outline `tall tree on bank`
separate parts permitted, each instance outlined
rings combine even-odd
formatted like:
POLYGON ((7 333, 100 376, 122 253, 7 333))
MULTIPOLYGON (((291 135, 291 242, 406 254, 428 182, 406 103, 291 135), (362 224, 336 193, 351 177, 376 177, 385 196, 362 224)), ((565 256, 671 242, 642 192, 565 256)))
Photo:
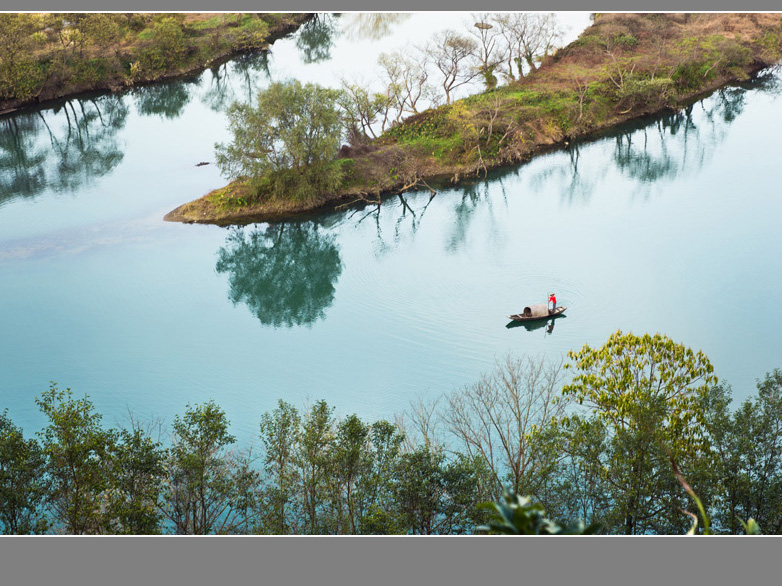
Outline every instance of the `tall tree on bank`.
POLYGON ((567 401, 558 401, 562 379, 562 364, 528 357, 523 359, 507 356, 503 361, 499 361, 492 372, 482 376, 478 382, 448 396, 443 418, 448 429, 468 456, 482 458, 491 472, 494 486, 493 498, 499 498, 506 483, 517 493, 538 495, 557 461, 557 453, 547 447, 551 437, 546 431, 565 413, 567 401))
POLYGON ((300 432, 301 418, 297 409, 281 399, 276 410, 262 414, 260 426, 260 436, 264 453, 264 469, 268 483, 265 492, 265 514, 263 523, 264 531, 273 534, 286 534, 295 532, 295 525, 291 523, 292 511, 295 507, 296 488, 298 484, 298 476, 295 464, 296 449, 300 441, 300 432))
POLYGON ((166 451, 139 428, 132 431, 120 430, 111 452, 110 468, 111 486, 107 511, 111 533, 134 535, 149 535, 161 533, 163 516, 160 507, 164 480, 166 451))
MULTIPOLYGON (((594 418, 605 425, 609 437, 605 473, 611 488, 612 514, 625 534, 652 532, 665 533, 685 522, 678 508, 686 506, 671 468, 670 458, 674 458, 690 478, 688 466, 710 455, 702 407, 715 380, 711 363, 701 351, 696 352, 659 334, 638 336, 616 331, 599 350, 585 345, 581 351, 568 353, 573 362, 567 365, 576 372, 572 382, 563 388, 563 394, 592 409, 594 418)), ((570 426, 580 427, 589 420, 577 415, 569 419, 570 426)))
POLYGON ((222 173, 232 179, 247 178, 258 196, 274 196, 305 200, 334 189, 341 183, 341 168, 336 159, 342 136, 341 114, 337 106, 340 92, 309 83, 305 85, 296 80, 285 83, 275 82, 258 94, 256 105, 234 103, 226 110, 233 139, 228 145, 216 144, 216 162, 222 173))
POLYGON ((177 534, 198 535, 235 533, 248 526, 247 515, 253 513, 246 505, 247 493, 253 493, 258 481, 257 474, 236 457, 229 449, 236 439, 228 433, 228 421, 224 411, 212 401, 202 405, 188 406, 183 417, 176 416, 173 425, 174 436, 167 460, 168 477, 165 489, 165 515, 173 524, 177 534))
POLYGON ((327 527, 324 517, 324 510, 329 497, 330 465, 329 450, 334 438, 334 427, 333 410, 323 399, 316 402, 304 416, 301 422, 301 431, 294 456, 300 482, 301 499, 304 512, 304 532, 308 534, 318 534, 326 531, 327 527))
POLYGON ((480 71, 472 66, 471 62, 476 53, 478 45, 474 39, 459 34, 451 30, 447 30, 438 34, 425 50, 427 55, 442 75, 442 87, 445 94, 446 104, 450 104, 453 92, 458 88, 470 82, 480 75, 480 71))
POLYGON ((61 392, 55 383, 35 401, 50 423, 39 433, 46 458, 46 468, 52 484, 48 499, 54 521, 62 526, 63 531, 68 534, 99 534, 107 531, 102 508, 106 491, 110 486, 110 471, 111 451, 115 441, 114 434, 103 429, 101 425, 102 416, 94 411, 93 403, 87 397, 75 400, 70 389, 61 392))

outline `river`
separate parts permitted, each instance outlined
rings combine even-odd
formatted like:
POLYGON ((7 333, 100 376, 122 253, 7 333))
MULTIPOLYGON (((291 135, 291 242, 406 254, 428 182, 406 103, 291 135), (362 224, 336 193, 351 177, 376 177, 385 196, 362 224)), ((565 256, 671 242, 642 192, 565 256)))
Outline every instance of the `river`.
POLYGON ((324 397, 342 415, 355 412, 365 419, 391 418, 419 397, 431 399, 474 381, 506 353, 560 358, 587 343, 599 346, 613 331, 660 332, 708 355, 719 377, 732 385, 737 402, 755 393, 755 380, 781 364, 782 276, 778 153, 782 152, 781 77, 775 72, 743 86, 724 89, 680 112, 647 119, 467 185, 387 199, 382 206, 319 214, 300 222, 227 228, 162 222, 164 213, 225 183, 212 162, 214 143, 228 140, 224 110, 233 99, 247 99, 272 80, 292 77, 336 86, 341 75, 368 75, 379 52, 393 50, 442 27, 457 27, 466 15, 420 13, 388 20, 388 35, 366 35, 358 15, 322 16, 317 23, 273 44, 270 54, 242 56, 192 78, 111 95, 86 96, 0 119, 0 407, 29 435, 46 423, 33 401, 53 381, 91 399, 107 425, 127 425, 129 412, 168 423, 188 405, 213 399, 227 411, 232 431, 245 445, 256 437, 261 414, 283 399, 299 406, 324 397), (569 310, 552 328, 508 328, 506 316, 545 298, 551 290, 569 310))

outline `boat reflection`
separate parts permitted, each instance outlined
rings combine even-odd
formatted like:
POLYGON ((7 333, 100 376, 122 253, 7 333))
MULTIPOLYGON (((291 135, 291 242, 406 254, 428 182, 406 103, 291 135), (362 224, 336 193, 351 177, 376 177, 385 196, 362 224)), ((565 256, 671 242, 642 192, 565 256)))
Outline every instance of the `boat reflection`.
POLYGON ((555 321, 567 318, 567 315, 560 315, 546 319, 542 319, 534 321, 511 321, 506 325, 506 329, 510 329, 522 327, 527 331, 534 331, 545 327, 547 335, 553 333, 555 321))

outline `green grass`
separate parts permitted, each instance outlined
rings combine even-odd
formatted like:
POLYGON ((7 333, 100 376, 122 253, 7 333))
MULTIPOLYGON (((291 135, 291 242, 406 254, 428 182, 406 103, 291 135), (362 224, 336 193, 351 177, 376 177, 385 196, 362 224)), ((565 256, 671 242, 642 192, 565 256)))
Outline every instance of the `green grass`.
POLYGON ((254 17, 251 15, 245 15, 243 18, 236 14, 221 14, 205 20, 195 22, 188 24, 189 28, 200 31, 217 28, 226 25, 234 24, 238 22, 245 24, 248 19, 253 21, 254 17))

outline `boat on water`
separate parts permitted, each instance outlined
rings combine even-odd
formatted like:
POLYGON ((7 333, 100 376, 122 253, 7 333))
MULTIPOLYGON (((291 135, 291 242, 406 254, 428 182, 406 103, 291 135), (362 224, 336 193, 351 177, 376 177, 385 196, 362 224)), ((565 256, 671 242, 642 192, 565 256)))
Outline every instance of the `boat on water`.
POLYGON ((562 315, 567 308, 563 306, 559 306, 552 310, 548 308, 548 304, 544 303, 524 307, 523 313, 506 316, 510 319, 517 322, 532 321, 547 319, 562 315))

